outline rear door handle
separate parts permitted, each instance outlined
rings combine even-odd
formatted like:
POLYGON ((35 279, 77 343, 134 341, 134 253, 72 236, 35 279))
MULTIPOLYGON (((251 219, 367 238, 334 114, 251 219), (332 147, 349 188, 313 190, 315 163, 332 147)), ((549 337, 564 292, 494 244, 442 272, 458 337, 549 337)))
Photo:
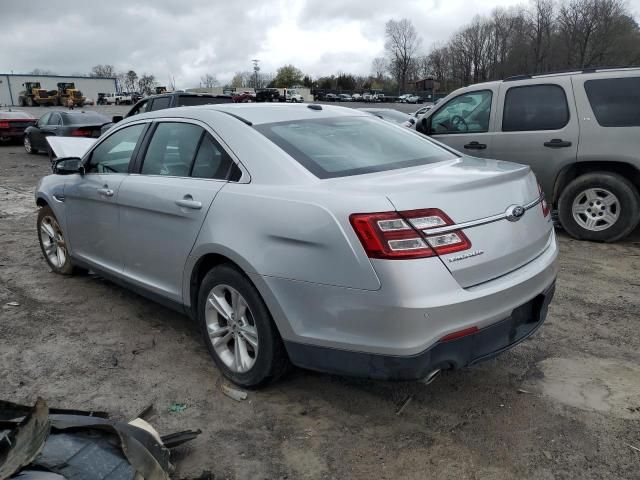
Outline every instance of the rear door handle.
POLYGON ((193 200, 193 197, 190 195, 185 195, 182 199, 176 200, 175 203, 178 206, 182 208, 186 208, 198 210, 202 208, 202 203, 198 201, 193 200))
POLYGON ((480 143, 476 141, 473 141, 469 143, 464 145, 464 149, 469 149, 482 150, 487 148, 487 145, 485 144, 480 143))
POLYGON ((566 141, 564 141, 560 139, 552 139, 551 141, 545 142, 544 141, 544 145, 545 147, 554 148, 564 148, 572 146, 572 142, 566 141))
POLYGON ((111 197, 114 195, 114 191, 106 186, 106 185, 102 188, 97 189, 97 193, 104 196, 111 197))

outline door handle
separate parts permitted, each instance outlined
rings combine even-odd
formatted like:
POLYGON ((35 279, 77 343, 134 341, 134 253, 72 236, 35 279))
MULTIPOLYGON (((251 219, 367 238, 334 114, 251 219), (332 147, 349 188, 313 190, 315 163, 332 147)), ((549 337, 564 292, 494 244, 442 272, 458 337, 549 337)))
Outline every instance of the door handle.
POLYGON ((464 145, 464 149, 469 149, 482 150, 487 148, 487 145, 485 144, 480 143, 476 141, 473 141, 469 143, 464 145))
POLYGON ((111 188, 110 190, 106 184, 103 188, 101 188, 97 189, 97 193, 104 196, 111 197, 114 195, 114 192, 111 188))
POLYGON ((193 197, 190 195, 185 195, 183 198, 175 201, 175 204, 180 207, 183 208, 193 209, 198 210, 202 208, 202 206, 201 202, 193 200, 193 197))
POLYGON ((560 139, 552 139, 551 141, 545 142, 544 141, 544 145, 545 147, 554 148, 561 148, 570 147, 572 144, 572 142, 566 141, 564 141, 560 139))

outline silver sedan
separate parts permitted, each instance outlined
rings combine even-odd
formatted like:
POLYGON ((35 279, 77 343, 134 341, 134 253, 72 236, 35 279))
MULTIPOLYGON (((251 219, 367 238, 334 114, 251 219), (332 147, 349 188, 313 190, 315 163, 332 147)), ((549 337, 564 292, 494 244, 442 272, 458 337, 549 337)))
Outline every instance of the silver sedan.
POLYGON ((416 133, 353 109, 320 105, 243 105, 189 107, 148 113, 125 119, 94 142, 73 144, 71 138, 51 141, 58 158, 53 174, 42 179, 36 193, 39 239, 45 259, 54 272, 67 275, 87 269, 189 315, 199 324, 213 360, 225 376, 242 386, 257 386, 282 375, 290 364, 321 371, 383 379, 432 379, 440 370, 463 367, 496 355, 531 335, 544 321, 555 284, 557 248, 548 207, 529 167, 507 162, 468 157, 416 133))

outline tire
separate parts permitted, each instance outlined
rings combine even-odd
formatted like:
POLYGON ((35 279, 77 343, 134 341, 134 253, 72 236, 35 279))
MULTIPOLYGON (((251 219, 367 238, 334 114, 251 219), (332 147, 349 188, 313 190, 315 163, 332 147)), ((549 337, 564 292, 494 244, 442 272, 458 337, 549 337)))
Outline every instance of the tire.
POLYGON ((32 144, 31 139, 28 134, 23 137, 23 145, 25 149, 26 152, 30 154, 37 154, 38 150, 34 148, 33 148, 32 144))
POLYGON ((575 179, 566 186, 560 196, 558 204, 559 218, 563 228, 573 237, 577 239, 601 242, 614 242, 625 237, 633 231, 640 221, 640 195, 632 183, 620 175, 608 172, 593 172, 581 176, 575 179))
POLYGON ((197 317, 205 342, 215 364, 225 377, 240 386, 247 388, 255 388, 280 378, 288 370, 289 360, 282 340, 270 314, 258 291, 243 273, 228 263, 213 268, 204 278, 199 289, 197 309, 197 317), (237 309, 234 315, 226 317, 217 312, 231 310, 233 291, 239 295, 236 305, 246 304, 242 317, 237 309), (252 340, 257 346, 257 352, 248 339, 252 340), (227 342, 220 341, 227 337, 227 342), (217 340, 215 347, 213 338, 217 340))
POLYGON ((32 96, 31 98, 30 96, 26 98, 26 104, 27 106, 32 107, 34 106, 34 102, 32 96))
POLYGON ((39 209, 37 220, 38 237, 43 256, 54 273, 62 275, 70 275, 74 273, 74 269, 66 245, 66 241, 64 235, 54 214, 50 207, 46 206, 39 209))
POLYGON ((24 107, 25 105, 25 101, 24 97, 19 97, 18 102, 18 106, 20 107, 24 107))
POLYGON ((115 105, 119 105, 120 104, 120 100, 118 99, 115 100, 115 105))

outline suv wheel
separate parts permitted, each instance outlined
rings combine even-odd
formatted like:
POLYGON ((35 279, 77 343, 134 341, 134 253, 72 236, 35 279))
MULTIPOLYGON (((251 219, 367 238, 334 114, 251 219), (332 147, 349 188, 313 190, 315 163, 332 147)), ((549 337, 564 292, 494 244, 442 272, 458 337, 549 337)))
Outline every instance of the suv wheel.
POLYGON ((286 372, 289 362, 283 343, 267 308, 256 289, 242 273, 230 265, 222 265, 212 269, 204 278, 199 291, 198 304, 198 318, 207 347, 215 363, 226 378, 243 387, 256 387, 278 378, 286 372))
POLYGON ((563 191, 560 197, 558 207, 560 221, 564 229, 574 238, 594 241, 611 242, 620 240, 632 232, 640 220, 640 196, 631 182, 617 174, 606 172, 593 172, 574 179, 563 191))

